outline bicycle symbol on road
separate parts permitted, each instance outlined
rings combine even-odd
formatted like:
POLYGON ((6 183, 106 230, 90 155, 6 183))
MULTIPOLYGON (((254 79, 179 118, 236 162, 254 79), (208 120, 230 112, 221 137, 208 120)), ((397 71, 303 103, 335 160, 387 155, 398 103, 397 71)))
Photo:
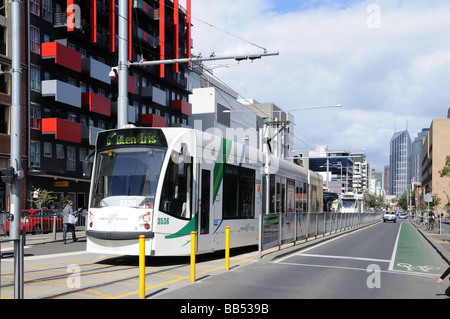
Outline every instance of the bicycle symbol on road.
POLYGON ((409 271, 420 271, 428 273, 433 270, 439 270, 440 268, 441 267, 427 265, 421 266, 412 266, 411 264, 403 263, 398 263, 397 265, 400 267, 408 269, 406 270, 409 271))

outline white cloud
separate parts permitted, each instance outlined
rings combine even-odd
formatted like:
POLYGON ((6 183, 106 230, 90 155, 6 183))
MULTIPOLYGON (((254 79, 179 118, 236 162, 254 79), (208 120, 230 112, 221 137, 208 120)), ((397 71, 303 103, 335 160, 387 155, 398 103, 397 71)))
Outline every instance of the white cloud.
MULTIPOLYGON (((261 51, 261 49, 240 39, 245 39, 271 51, 278 50, 281 54, 276 57, 267 57, 252 63, 242 61, 239 66, 215 69, 213 73, 244 97, 250 97, 262 102, 272 101, 286 110, 304 107, 324 105, 343 104, 343 109, 327 109, 294 113, 296 120, 296 135, 310 145, 329 145, 330 149, 346 148, 352 150, 366 149, 369 161, 375 163, 378 171, 388 162, 389 142, 395 128, 404 130, 407 122, 412 139, 420 128, 429 127, 432 119, 445 117, 450 102, 447 84, 450 72, 450 48, 448 38, 450 30, 450 4, 446 1, 385 0, 375 1, 380 10, 380 28, 371 28, 367 23, 370 13, 366 10, 373 1, 302 1, 302 11, 287 11, 286 6, 298 7, 299 1, 285 2, 280 14, 276 9, 276 2, 267 0, 192 0, 194 52, 226 54, 261 51), (206 21, 216 27, 209 26, 201 21, 206 21)), ((308 148, 297 140, 295 149, 308 148)))

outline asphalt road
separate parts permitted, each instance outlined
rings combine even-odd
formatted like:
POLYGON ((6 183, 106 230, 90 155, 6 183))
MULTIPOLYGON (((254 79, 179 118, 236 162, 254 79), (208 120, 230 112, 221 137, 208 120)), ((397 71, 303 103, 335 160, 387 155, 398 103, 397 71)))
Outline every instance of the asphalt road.
POLYGON ((422 237, 408 221, 399 221, 395 223, 380 223, 336 238, 266 263, 260 262, 216 276, 205 278, 194 285, 190 285, 162 295, 157 298, 193 299, 197 298, 206 299, 216 298, 221 299, 321 299, 325 298, 342 299, 350 298, 355 299, 436 299, 447 298, 443 293, 446 287, 436 285, 437 277, 448 267, 444 261, 422 237))

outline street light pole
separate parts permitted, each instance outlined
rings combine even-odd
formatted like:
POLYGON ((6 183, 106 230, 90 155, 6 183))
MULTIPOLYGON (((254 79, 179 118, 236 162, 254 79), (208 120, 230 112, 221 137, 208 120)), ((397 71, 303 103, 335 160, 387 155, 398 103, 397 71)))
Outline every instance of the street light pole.
POLYGON ((117 114, 117 128, 123 128, 128 122, 127 113, 128 115, 128 41, 132 41, 128 37, 128 23, 127 19, 128 15, 128 0, 119 0, 119 14, 118 18, 119 26, 119 37, 118 41, 119 45, 118 60, 118 66, 117 70, 118 74, 118 98, 117 103, 118 107, 117 114))

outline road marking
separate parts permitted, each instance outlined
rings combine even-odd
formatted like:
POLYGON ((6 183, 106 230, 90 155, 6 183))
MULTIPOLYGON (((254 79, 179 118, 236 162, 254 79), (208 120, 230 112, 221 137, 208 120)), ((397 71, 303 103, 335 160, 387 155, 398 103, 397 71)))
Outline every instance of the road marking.
POLYGON ((397 234, 396 240, 391 257, 390 263, 388 269, 388 270, 392 271, 394 267, 394 263, 396 255, 398 243, 399 241, 400 234, 402 227, 403 223, 401 223, 397 234))
POLYGON ((304 254, 303 253, 296 255, 299 256, 313 257, 324 258, 345 259, 352 260, 358 260, 374 262, 390 262, 390 260, 382 259, 365 258, 361 257, 340 256, 326 255, 305 254, 304 254))
MULTIPOLYGON (((348 270, 354 270, 367 272, 367 268, 343 267, 345 266, 322 265, 316 264, 303 264, 299 263, 281 262, 276 263, 281 265, 296 266, 306 267, 327 268, 335 269, 348 270)), ((436 278, 436 274, 425 273, 409 272, 393 270, 394 271, 386 270, 378 270, 382 273, 386 273, 402 275, 420 276, 425 277, 431 277, 436 278)))

